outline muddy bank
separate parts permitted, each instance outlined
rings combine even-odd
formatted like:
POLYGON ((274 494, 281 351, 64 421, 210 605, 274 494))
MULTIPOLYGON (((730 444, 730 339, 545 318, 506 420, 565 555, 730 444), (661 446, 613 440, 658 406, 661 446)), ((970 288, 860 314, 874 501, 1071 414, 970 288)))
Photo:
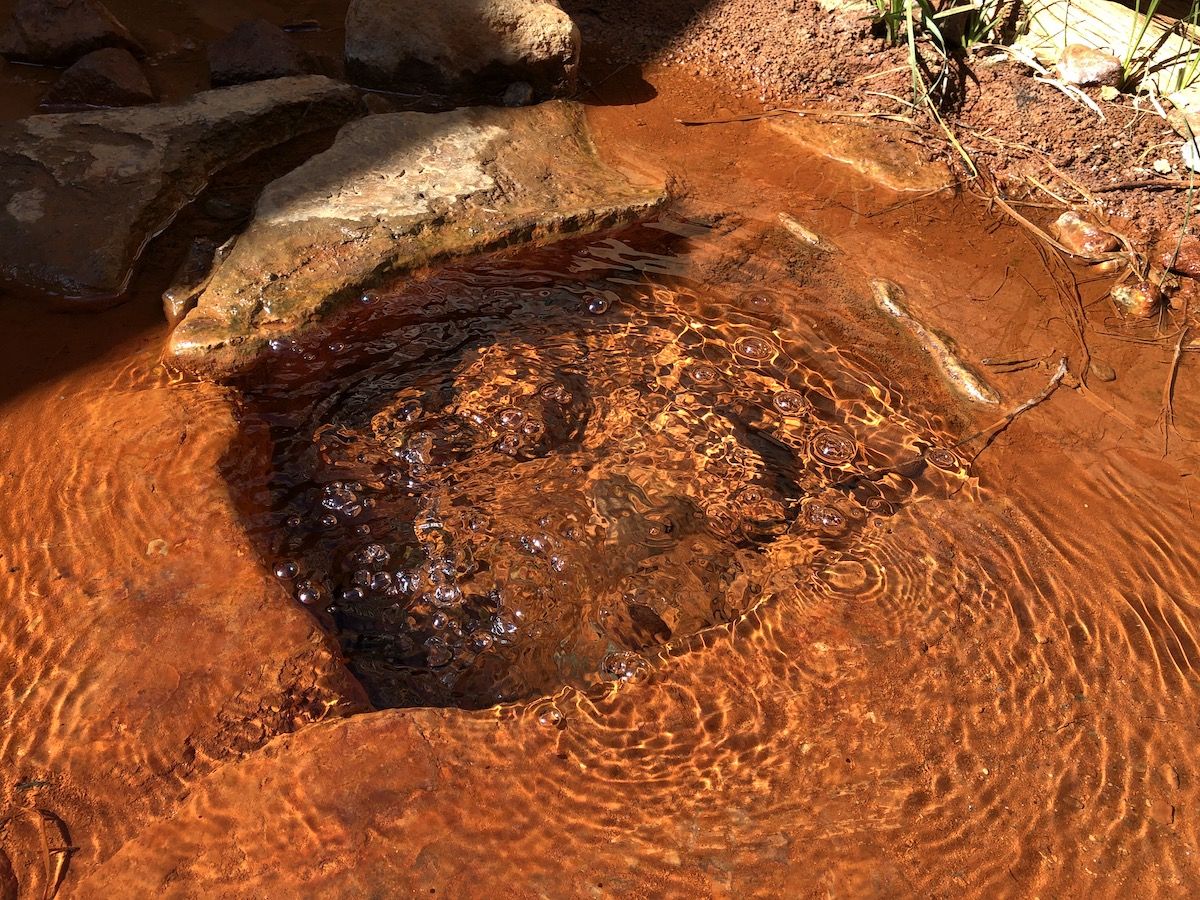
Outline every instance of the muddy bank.
MULTIPOLYGON (((866 4, 833 4, 810 0, 721 0, 698 7, 680 0, 652 0, 632 11, 620 0, 573 6, 596 69, 595 90, 602 96, 605 75, 622 67, 651 63, 676 68, 685 74, 722 80, 751 108, 814 106, 859 113, 912 116, 913 85, 905 46, 890 46, 872 22, 872 9, 866 4)), ((1104 100, 1098 86, 1082 88, 1100 112, 1035 78, 1035 71, 1002 53, 980 51, 961 60, 951 69, 943 114, 977 166, 995 176, 1008 197, 1058 204, 1029 180, 1036 179, 1070 204, 1093 207, 1137 243, 1144 246, 1175 237, 1186 223, 1186 191, 1135 186, 1109 191, 1115 183, 1188 179, 1178 148, 1182 141, 1150 100, 1125 94, 1104 100)), ((918 126, 903 140, 919 142, 966 174, 961 158, 934 123, 917 114, 918 126)), ((855 124, 874 129, 870 120, 855 124)))

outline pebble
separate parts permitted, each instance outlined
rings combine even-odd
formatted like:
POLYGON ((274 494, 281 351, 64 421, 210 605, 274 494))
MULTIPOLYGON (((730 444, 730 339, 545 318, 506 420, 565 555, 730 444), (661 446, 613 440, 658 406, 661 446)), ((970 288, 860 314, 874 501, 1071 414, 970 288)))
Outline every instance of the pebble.
POLYGON ((287 34, 276 26, 262 19, 240 23, 229 35, 209 45, 208 56, 212 84, 217 87, 273 78, 304 75, 312 68, 306 56, 287 34))
POLYGON ((42 106, 54 109, 72 108, 133 106, 154 102, 155 94, 136 58, 125 48, 104 48, 85 55, 64 72, 42 101, 42 106))
POLYGON ((1175 242, 1169 242, 1165 250, 1160 254, 1159 261, 1163 268, 1173 272, 1195 278, 1200 277, 1200 239, 1194 235, 1185 235, 1178 242, 1178 250, 1175 242))
POLYGON ((1111 296, 1123 313, 1136 317, 1147 318, 1155 314, 1162 304, 1163 296, 1159 287, 1148 281, 1144 281, 1133 285, 1121 285, 1112 289, 1111 296))
POLYGON ((520 107, 530 105, 534 100, 534 90, 532 85, 524 81, 518 81, 510 84, 503 93, 502 100, 503 105, 507 107, 520 107))
POLYGON ((1073 211, 1066 211, 1052 225, 1050 229, 1053 237, 1075 255, 1093 258, 1118 249, 1119 243, 1116 237, 1100 228, 1097 224, 1073 211))
POLYGON ((1122 68, 1120 59, 1111 54, 1078 44, 1067 46, 1055 67, 1063 80, 1076 85, 1106 85, 1118 88, 1122 79, 1122 68))
POLYGON ((1154 171, 1165 176, 1169 174, 1174 170, 1170 162, 1164 158, 1159 158, 1154 161, 1153 166, 1154 171))

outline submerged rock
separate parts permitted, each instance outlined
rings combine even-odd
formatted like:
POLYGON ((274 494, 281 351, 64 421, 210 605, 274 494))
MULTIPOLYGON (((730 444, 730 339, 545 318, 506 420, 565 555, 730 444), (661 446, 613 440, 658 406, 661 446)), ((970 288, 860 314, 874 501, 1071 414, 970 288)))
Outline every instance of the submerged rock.
POLYGON ((1200 238, 1194 235, 1184 235, 1175 241, 1168 242, 1166 249, 1162 251, 1159 257, 1159 262, 1162 268, 1173 272, 1195 278, 1200 278, 1200 238))
POLYGON ((68 65, 91 51, 108 47, 124 48, 141 56, 145 52, 123 25, 97 0, 18 0, 8 25, 0 36, 0 55, 14 61, 48 65, 68 65))
POLYGON ((77 300, 98 300, 122 293, 140 251, 204 185, 211 173, 305 132, 342 124, 362 110, 356 91, 322 76, 275 80, 202 93, 184 103, 107 111, 42 115, 0 125, 0 278, 77 300))
POLYGON ((42 106, 48 108, 81 107, 117 107, 147 104, 155 101, 155 94, 140 65, 130 52, 122 48, 105 48, 88 54, 66 70, 42 101, 42 106))
POLYGON ((1112 298, 1123 313, 1127 315, 1144 318, 1148 318, 1156 314, 1161 308, 1164 300, 1162 290, 1156 285, 1149 281, 1143 281, 1132 285, 1121 285, 1113 288, 1111 292, 1112 298))
POLYGON ((248 368, 267 350, 270 339, 296 337, 378 281, 430 262, 525 241, 549 239, 629 222, 665 200, 664 184, 636 185, 598 160, 580 107, 564 101, 520 109, 480 108, 433 114, 407 112, 369 117, 343 129, 332 148, 265 188, 251 223, 171 339, 170 353, 183 368, 223 377, 248 368))
POLYGON ((569 16, 552 0, 442 0, 436 4, 420 0, 352 0, 346 19, 346 70, 355 82, 371 88, 409 92, 425 90, 461 98, 498 100, 513 82, 528 82, 536 100, 569 94, 575 87, 580 51, 580 34, 569 16))
POLYGON ((1095 258, 1119 249, 1119 242, 1115 236, 1099 227, 1096 223, 1081 216, 1076 212, 1068 210, 1055 220, 1050 229, 1052 236, 1072 253, 1082 257, 1095 258))
POLYGON ((282 29, 262 19, 242 23, 224 38, 210 45, 207 56, 213 86, 224 86, 280 77, 304 75, 311 71, 309 61, 303 52, 282 29))
POLYGON ((893 191, 902 192, 912 191, 931 192, 951 186, 955 183, 949 168, 944 161, 932 159, 920 148, 899 139, 888 140, 886 128, 872 129, 818 121, 809 117, 789 116, 768 119, 771 126, 806 149, 850 166, 867 178, 893 191))
POLYGON ((1074 44, 1066 47, 1056 66, 1059 76, 1068 83, 1084 86, 1095 85, 1104 85, 1119 87, 1122 79, 1122 61, 1114 55, 1084 45, 1074 44))

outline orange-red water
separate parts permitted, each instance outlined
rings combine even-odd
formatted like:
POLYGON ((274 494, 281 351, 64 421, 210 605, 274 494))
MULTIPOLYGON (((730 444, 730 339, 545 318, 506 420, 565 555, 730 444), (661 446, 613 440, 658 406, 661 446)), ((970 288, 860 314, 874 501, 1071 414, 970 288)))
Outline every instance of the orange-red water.
MULTIPOLYGON (((66 859, 63 894, 93 896, 1191 896, 1197 885, 1196 543, 1193 501, 1196 375, 1187 353, 1176 389, 1177 427, 1165 458, 1158 415, 1172 354, 1111 314, 1100 280, 1083 284, 1089 348, 1118 378, 1060 390, 995 438, 938 454, 999 416, 958 402, 917 346, 869 301, 872 276, 904 284, 912 308, 974 358, 1012 354, 1083 363, 1070 315, 1026 235, 968 196, 907 203, 791 146, 761 122, 686 130, 673 119, 741 111, 711 86, 650 70, 658 97, 637 105, 596 105, 589 113, 603 155, 619 163, 662 166, 681 178, 688 197, 661 222, 529 254, 512 252, 399 283, 318 347, 285 349, 246 393, 173 379, 157 362, 166 332, 155 300, 195 218, 155 244, 130 303, 100 315, 67 316, 14 296, 0 305, 0 476, 4 481, 0 639, 0 897, 14 881, 32 897, 66 859), (781 210, 801 218, 841 249, 827 256, 801 247, 776 224, 781 210), (307 608, 272 569, 288 561, 311 582, 307 608), (346 597, 362 568, 391 579, 346 597)), ((1010 408, 1041 390, 1049 368, 990 376, 1010 408)), ((632 91, 617 77, 591 98, 615 103, 632 91)))

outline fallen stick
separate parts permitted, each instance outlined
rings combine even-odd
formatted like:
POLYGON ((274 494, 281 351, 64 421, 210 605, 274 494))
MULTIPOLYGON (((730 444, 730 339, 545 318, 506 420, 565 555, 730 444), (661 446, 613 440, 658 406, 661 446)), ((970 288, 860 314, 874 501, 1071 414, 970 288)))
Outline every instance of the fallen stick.
POLYGON ((868 119, 879 118, 911 125, 915 124, 911 118, 897 114, 815 109, 779 108, 758 113, 722 118, 699 120, 676 119, 677 123, 686 126, 698 126, 756 121, 765 118, 788 115, 820 117, 868 119))
MULTIPOLYGON (((1068 372, 1066 357, 1062 357, 1055 372, 1046 386, 1039 394, 1016 407, 991 425, 957 441, 950 445, 948 449, 955 450, 977 439, 986 435, 989 439, 971 459, 972 464, 982 454, 996 437, 1005 430, 1018 417, 1049 399, 1061 385, 1068 372)), ((846 478, 832 484, 832 488, 843 489, 850 485, 866 481, 873 482, 889 474, 902 471, 927 459, 927 452, 923 452, 919 455, 909 458, 893 465, 880 468, 846 478)))
POLYGON ((1166 382, 1164 386, 1162 415, 1164 427, 1162 457, 1166 457, 1169 450, 1169 437, 1174 424, 1175 417, 1174 408, 1174 393, 1182 358, 1184 344, 1190 327, 1185 325, 1182 329, 1175 346, 1171 365, 1166 382))
POLYGON ((1015 419, 1049 399, 1062 383, 1068 372, 1067 357, 1062 357, 1055 372, 1048 383, 1041 392, 1013 409, 991 425, 975 433, 964 438, 952 445, 951 449, 956 449, 981 437, 987 436, 987 441, 972 458, 972 463, 987 449, 995 438, 1010 426, 1015 419))
POLYGON ((1137 189, 1166 190, 1185 190, 1194 186, 1194 182, 1181 180, 1136 180, 1132 181, 1125 181, 1097 187, 1090 189, 1095 193, 1101 193, 1137 189))

